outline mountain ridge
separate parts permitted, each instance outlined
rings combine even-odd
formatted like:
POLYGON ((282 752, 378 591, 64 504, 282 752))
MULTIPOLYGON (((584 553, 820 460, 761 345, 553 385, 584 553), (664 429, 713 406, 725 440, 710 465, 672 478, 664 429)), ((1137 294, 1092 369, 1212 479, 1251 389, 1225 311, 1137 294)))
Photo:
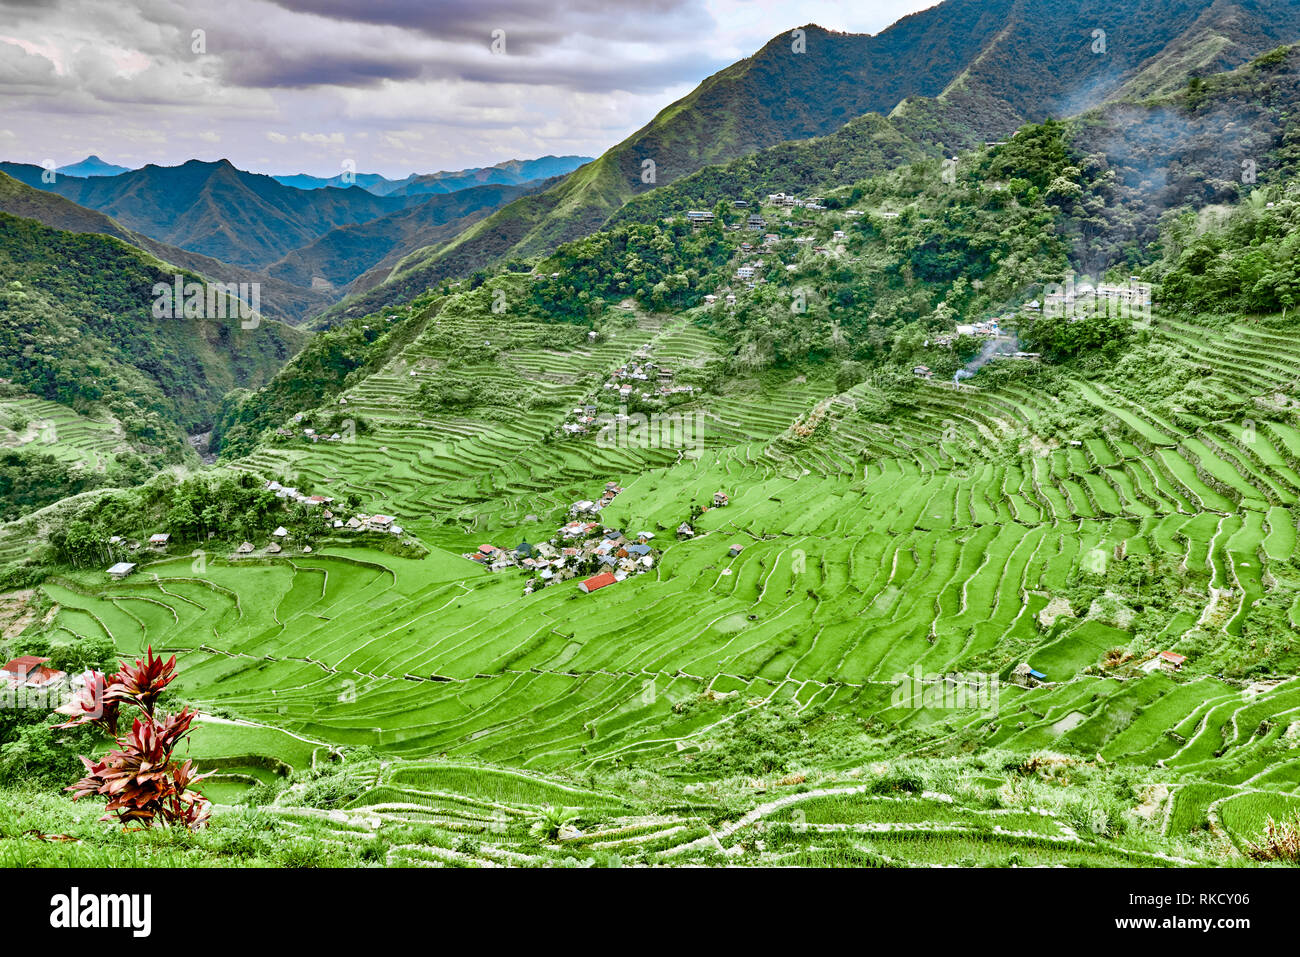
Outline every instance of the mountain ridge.
POLYGON ((630 200, 705 167, 803 136, 829 134, 850 118, 877 111, 905 123, 919 111, 929 120, 940 114, 948 117, 948 142, 1001 138, 1022 123, 1065 109, 1078 112, 1137 89, 1162 91, 1185 60, 1233 67, 1300 31, 1300 9, 1282 0, 1261 0, 1245 5, 1224 0, 1158 0, 1157 9, 1136 10, 1115 0, 1086 0, 1081 9, 1062 0, 1029 4, 1024 0, 1001 0, 985 4, 949 0, 903 19, 877 35, 835 34, 811 24, 802 28, 808 54, 785 56, 794 41, 790 33, 779 34, 756 53, 707 78, 692 93, 659 111, 646 126, 542 194, 511 203, 447 243, 412 252, 358 302, 345 301, 325 312, 324 321, 336 321, 408 293, 421 282, 429 284, 511 258, 538 255, 597 229, 630 200), (866 90, 861 73, 841 68, 842 63, 873 63, 873 54, 882 61, 876 87, 866 90), (657 158, 654 183, 640 183, 643 161, 657 158), (1041 70, 1045 58, 1054 69, 1041 70))

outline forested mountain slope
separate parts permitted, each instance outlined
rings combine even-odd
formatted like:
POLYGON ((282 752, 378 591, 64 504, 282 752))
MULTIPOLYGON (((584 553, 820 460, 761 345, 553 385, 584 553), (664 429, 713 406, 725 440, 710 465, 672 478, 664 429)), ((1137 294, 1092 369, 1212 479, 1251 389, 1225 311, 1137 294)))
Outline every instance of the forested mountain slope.
POLYGON ((1215 0, 1162 0, 1139 7, 1114 0, 1091 0, 1081 6, 1066 0, 998 0, 978 3, 950 1, 904 19, 877 36, 833 34, 811 25, 802 29, 805 53, 796 53, 793 35, 777 36, 755 55, 709 78, 687 97, 662 111, 650 124, 546 192, 511 204, 447 243, 414 253, 396 265, 387 281, 355 301, 333 307, 327 317, 358 315, 415 293, 447 276, 465 275, 492 262, 542 253, 600 227, 628 201, 698 170, 784 141, 829 134, 847 121, 868 112, 892 113, 898 135, 924 149, 951 149, 1005 136, 1023 122, 1079 113, 1112 98, 1165 91, 1185 78, 1188 64, 1207 70, 1231 67, 1298 35, 1300 10, 1285 0, 1241 4, 1215 0), (643 180, 646 159, 654 162, 653 182, 643 180))

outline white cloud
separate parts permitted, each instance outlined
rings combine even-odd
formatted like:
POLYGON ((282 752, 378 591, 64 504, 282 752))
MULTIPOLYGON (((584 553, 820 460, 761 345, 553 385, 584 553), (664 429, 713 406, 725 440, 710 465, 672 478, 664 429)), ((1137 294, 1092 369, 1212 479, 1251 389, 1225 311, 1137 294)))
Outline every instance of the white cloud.
POLYGON ((740 0, 574 0, 561 6, 521 0, 391 0, 384 4, 337 0, 139 0, 125 5, 115 0, 0 0, 0 88, 8 131, 30 153, 2 158, 28 161, 52 154, 74 162, 90 152, 91 132, 98 153, 110 162, 143 153, 147 161, 173 165, 190 158, 195 143, 222 144, 222 154, 246 169, 334 173, 339 150, 346 148, 362 170, 392 175, 476 166, 549 153, 600 154, 725 64, 751 54, 773 36, 813 20, 831 29, 877 32, 899 17, 934 1, 740 0), (505 29, 508 53, 495 56, 489 48, 492 28, 505 29), (206 53, 194 53, 192 33, 203 29, 206 53))

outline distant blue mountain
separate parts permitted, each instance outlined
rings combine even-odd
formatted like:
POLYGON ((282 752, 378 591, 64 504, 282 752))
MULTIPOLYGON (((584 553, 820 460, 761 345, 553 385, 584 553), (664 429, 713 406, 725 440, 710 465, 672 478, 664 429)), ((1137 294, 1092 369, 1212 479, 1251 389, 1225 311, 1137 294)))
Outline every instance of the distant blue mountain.
POLYGON ((57 168, 56 172, 61 175, 84 178, 106 176, 113 176, 130 171, 129 167, 120 166, 107 163, 95 155, 91 155, 77 163, 57 168))
POLYGON ((342 188, 355 185, 378 195, 385 195, 402 182, 390 180, 380 174, 352 174, 350 179, 345 178, 346 174, 326 178, 303 174, 275 175, 271 177, 283 185, 305 190, 309 190, 333 187, 342 188))
POLYGON ((342 174, 328 178, 299 174, 278 175, 272 177, 283 185, 301 189, 358 186, 376 195, 410 196, 449 193, 484 185, 515 185, 568 173, 590 161, 590 157, 550 155, 530 160, 510 160, 488 167, 423 174, 413 174, 401 180, 389 179, 379 174, 342 174))

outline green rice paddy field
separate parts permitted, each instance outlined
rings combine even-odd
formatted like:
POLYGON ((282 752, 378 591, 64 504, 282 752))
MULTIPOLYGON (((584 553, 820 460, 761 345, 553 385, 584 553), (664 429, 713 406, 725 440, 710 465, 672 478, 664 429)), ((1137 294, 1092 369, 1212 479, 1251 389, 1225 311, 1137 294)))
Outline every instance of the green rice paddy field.
MULTIPOLYGON (((543 327, 511 326, 511 346, 491 366, 451 366, 437 342, 498 336, 500 317, 459 316, 415 341, 386 368, 347 391, 348 409, 374 426, 353 444, 268 446, 235 464, 266 478, 304 474, 326 495, 360 494, 368 509, 391 514, 432 549, 422 561, 342 545, 260 561, 215 559, 197 576, 188 557, 159 558, 122 583, 73 572, 44 584, 67 635, 107 634, 124 655, 152 647, 179 656, 179 693, 210 716, 194 735, 193 754, 224 773, 212 797, 233 804, 244 789, 326 760, 335 749, 361 746, 355 797, 335 811, 280 810, 369 835, 381 824, 421 829, 422 840, 387 850, 389 864, 525 863, 516 825, 549 804, 581 810, 584 853, 634 853, 667 862, 760 853, 764 862, 815 864, 1223 864, 1300 798, 1300 652, 1290 641, 1300 608, 1300 571, 1294 561, 1300 485, 1300 425, 1289 409, 1260 403, 1251 421, 1194 421, 1147 407, 1103 381, 1076 382, 1056 397, 1028 389, 926 384, 903 414, 881 423, 857 413, 863 386, 822 404, 832 428, 805 442, 786 431, 835 392, 830 383, 779 374, 725 379, 692 406, 707 422, 699 448, 602 447, 593 437, 554 438, 563 417, 641 346, 680 370, 701 366, 722 352, 708 334, 682 320, 644 318, 593 347, 549 349, 543 327), (504 546, 551 537, 574 499, 594 497, 612 479, 626 489, 605 512, 606 525, 654 532, 663 557, 652 572, 586 596, 573 580, 524 596, 518 573, 490 574, 459 556, 484 541, 504 546), (1080 776, 1130 773, 1163 796, 1123 831, 1089 828, 1068 804, 1036 809, 1005 769, 1047 753, 1080 776), (411 406, 418 383, 448 375, 521 383, 532 400, 484 417, 429 417, 411 406), (990 708, 910 707, 893 699, 902 675, 997 674, 1002 687, 990 708), (765 713, 815 734, 806 751, 791 731, 789 759, 766 775, 727 763, 727 753, 765 713), (866 785, 917 761, 927 795, 866 785), (702 514, 692 540, 676 541, 675 527, 721 488, 732 504, 702 514), (1076 434, 1058 423, 1063 402, 1088 411, 1099 426, 1076 434), (1179 673, 1144 667, 1162 649, 1188 656, 1179 673), (1023 662, 1047 676, 1042 687, 1020 688, 1010 677, 1023 662), (992 754, 984 767, 941 774, 945 762, 992 754), (654 799, 636 789, 637 774, 655 778, 654 799), (800 782, 776 783, 790 768, 803 768, 800 782)), ((1287 392, 1300 373, 1300 343, 1244 324, 1214 334, 1162 319, 1153 335, 1198 368, 1205 386, 1246 401, 1287 392)))

